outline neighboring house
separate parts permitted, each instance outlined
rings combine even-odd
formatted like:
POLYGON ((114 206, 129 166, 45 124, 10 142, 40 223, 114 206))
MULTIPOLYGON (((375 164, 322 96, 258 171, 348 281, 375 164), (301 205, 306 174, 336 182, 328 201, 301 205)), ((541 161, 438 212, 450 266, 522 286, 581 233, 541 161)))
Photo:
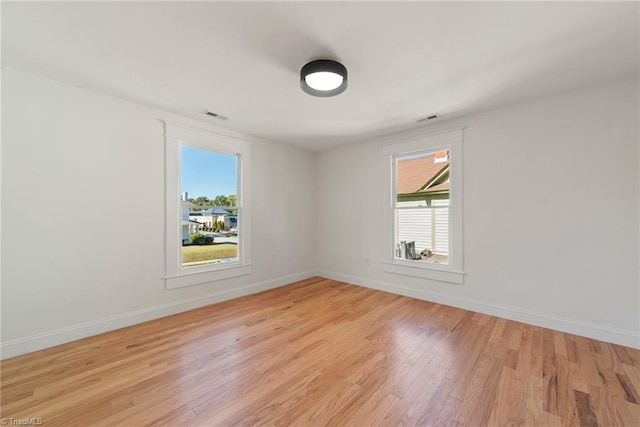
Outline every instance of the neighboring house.
POLYGON ((415 248, 418 255, 422 250, 427 249, 438 255, 448 255, 449 227, 449 162, 448 151, 440 151, 428 156, 398 160, 397 165, 397 175, 396 179, 398 206, 416 206, 429 207, 433 209, 414 209, 398 210, 397 233, 398 241, 415 241, 415 248))
POLYGON ((229 229, 235 229, 237 232, 238 226, 238 219, 237 215, 230 215, 227 217, 229 221, 229 229))
POLYGON ((203 228, 201 223, 192 219, 190 209, 193 205, 188 201, 188 193, 184 192, 181 196, 181 228, 182 240, 183 244, 190 243, 189 236, 199 231, 203 228))
POLYGON ((229 211, 218 208, 209 208, 201 211, 189 213, 189 219, 199 223, 206 228, 213 228, 216 222, 223 222, 223 230, 228 230, 233 227, 237 227, 237 216, 231 215, 229 211))
POLYGON ((198 232, 201 228, 202 225, 199 223, 190 219, 189 210, 190 203, 182 201, 181 212, 182 238, 183 243, 189 243, 189 235, 198 232))

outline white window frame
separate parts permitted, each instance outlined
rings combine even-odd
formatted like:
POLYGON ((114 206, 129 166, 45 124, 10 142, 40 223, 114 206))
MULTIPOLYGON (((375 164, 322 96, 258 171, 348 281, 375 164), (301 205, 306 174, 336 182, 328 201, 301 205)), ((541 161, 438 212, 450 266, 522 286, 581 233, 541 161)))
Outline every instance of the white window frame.
POLYGON ((383 146, 383 173, 384 177, 383 194, 383 229, 384 235, 383 270, 388 273, 410 276, 458 284, 464 284, 463 255, 463 221, 462 162, 463 128, 440 133, 417 137, 383 146), (400 259, 395 257, 395 220, 396 184, 395 162, 396 158, 418 153, 442 151, 448 149, 450 167, 449 184, 450 188, 449 215, 449 261, 447 265, 400 259))
POLYGON ((165 148, 165 283, 166 289, 172 289, 252 274, 251 251, 250 168, 250 144, 246 141, 204 130, 162 120, 164 126, 165 148), (237 209, 239 229, 238 238, 238 260, 184 268, 182 264, 181 195, 181 147, 189 147, 237 157, 237 209))

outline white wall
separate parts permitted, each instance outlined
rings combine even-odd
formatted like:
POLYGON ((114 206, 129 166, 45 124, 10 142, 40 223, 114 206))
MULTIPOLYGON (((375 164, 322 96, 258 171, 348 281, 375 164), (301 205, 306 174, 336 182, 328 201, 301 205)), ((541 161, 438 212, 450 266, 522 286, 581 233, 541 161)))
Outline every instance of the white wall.
POLYGON ((315 242, 315 186, 315 154, 293 147, 231 132, 209 125, 5 67, 2 76, 2 321, 3 358, 104 331, 287 283, 312 275, 316 264, 315 242), (253 275, 213 283, 167 291, 164 287, 164 192, 162 127, 159 118, 246 138, 252 143, 253 275))
POLYGON ((354 283, 501 316, 632 346, 639 347, 640 297, 639 292, 639 175, 638 170, 639 132, 638 79, 559 95, 486 113, 323 152, 318 156, 318 206, 332 206, 318 217, 318 263, 322 275, 354 283), (464 157, 464 238, 465 284, 461 286, 384 273, 382 269, 382 162, 381 145, 397 138, 465 126, 464 157))
POLYGON ((409 135, 465 126, 464 171, 465 284, 461 286, 389 274, 382 271, 381 145, 394 139, 387 137, 316 154, 245 135, 252 143, 253 275, 219 282, 167 291, 163 281, 163 139, 160 118, 238 136, 234 132, 5 67, 2 78, 2 357, 7 357, 290 282, 311 275, 318 266, 325 276, 638 347, 640 312, 639 269, 639 189, 638 80, 614 83, 435 125, 404 134, 409 135))

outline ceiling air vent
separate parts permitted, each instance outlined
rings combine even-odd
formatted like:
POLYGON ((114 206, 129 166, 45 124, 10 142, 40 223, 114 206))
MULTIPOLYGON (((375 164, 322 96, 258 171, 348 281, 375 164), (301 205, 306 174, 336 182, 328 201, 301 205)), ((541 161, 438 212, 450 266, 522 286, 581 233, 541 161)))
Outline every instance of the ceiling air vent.
POLYGON ((419 118, 415 120, 418 124, 419 123, 435 119, 441 116, 438 115, 440 114, 433 114, 431 115, 419 118))
POLYGON ((227 117, 221 115, 210 111, 204 111, 201 113, 221 120, 227 120, 227 117))

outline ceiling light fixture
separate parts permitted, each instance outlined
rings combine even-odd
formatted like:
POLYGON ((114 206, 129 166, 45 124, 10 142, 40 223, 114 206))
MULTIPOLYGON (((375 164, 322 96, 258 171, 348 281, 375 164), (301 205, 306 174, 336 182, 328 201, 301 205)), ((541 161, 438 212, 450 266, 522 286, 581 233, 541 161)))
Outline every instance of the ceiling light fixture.
POLYGON ((328 97, 337 95, 345 91, 347 87, 347 69, 341 63, 331 60, 315 60, 302 67, 300 74, 300 84, 303 91, 311 95, 321 97, 328 97))

